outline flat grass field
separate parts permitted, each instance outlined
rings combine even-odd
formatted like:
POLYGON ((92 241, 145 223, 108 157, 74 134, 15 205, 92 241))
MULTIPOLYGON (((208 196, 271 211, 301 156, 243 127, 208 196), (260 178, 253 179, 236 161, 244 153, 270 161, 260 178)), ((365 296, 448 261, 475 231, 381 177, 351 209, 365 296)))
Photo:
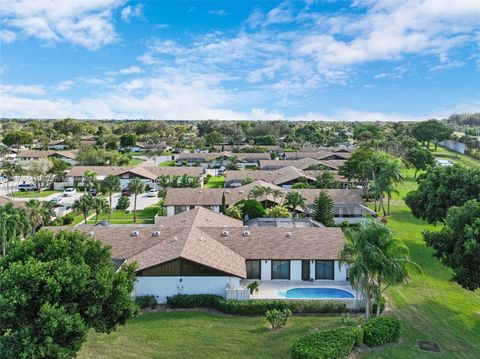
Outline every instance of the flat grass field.
POLYGON ((13 193, 12 196, 16 198, 33 198, 31 199, 47 197, 54 194, 61 193, 62 193, 62 191, 50 190, 41 190, 40 192, 34 191, 23 192, 19 191, 13 193))
POLYGON ((203 186, 206 188, 223 188, 225 181, 225 177, 223 176, 217 176, 215 177, 210 177, 209 181, 203 186))
MULTIPOLYGON (((425 245, 421 234, 423 230, 436 228, 413 217, 402 198, 417 185, 413 178, 413 170, 406 172, 406 181, 398 188, 399 193, 392 202, 392 213, 388 224, 410 249, 411 259, 421 266, 423 274, 412 272, 410 283, 389 288, 386 293, 389 310, 401 320, 403 325, 402 336, 399 343, 359 353, 356 357, 385 359, 426 358, 480 358, 480 290, 473 292, 463 289, 451 280, 452 272, 432 256, 432 250, 425 245), (437 342, 441 349, 440 353, 423 352, 416 347, 417 340, 431 340, 437 342)), ((161 312, 144 314, 119 327, 117 331, 109 335, 90 332, 78 358, 285 358, 289 358, 288 347, 296 338, 306 333, 341 325, 341 317, 314 316, 296 317, 291 318, 284 329, 271 331, 263 317, 241 317, 212 314, 200 310, 196 311, 161 312)))
MULTIPOLYGON (((159 209, 159 206, 150 206, 141 210, 137 210, 137 224, 151 224, 154 222, 154 218, 159 209)), ((124 211, 118 210, 112 210, 110 218, 110 223, 115 224, 133 224, 134 217, 133 210, 126 214, 124 211)), ((101 213, 98 218, 98 222, 104 220, 108 220, 108 214, 101 213)), ((88 224, 95 224, 95 216, 88 220, 88 224)))

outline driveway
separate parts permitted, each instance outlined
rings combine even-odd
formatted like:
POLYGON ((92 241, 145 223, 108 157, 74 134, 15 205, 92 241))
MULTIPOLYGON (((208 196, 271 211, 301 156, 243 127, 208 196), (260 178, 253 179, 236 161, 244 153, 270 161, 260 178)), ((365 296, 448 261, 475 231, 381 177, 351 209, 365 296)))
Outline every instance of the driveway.
MULTIPOLYGON (((150 206, 154 205, 160 201, 160 198, 156 197, 148 197, 146 193, 144 193, 137 196, 137 210, 140 210, 150 206)), ((112 196, 112 202, 113 208, 115 208, 121 195, 120 193, 117 193, 112 196)), ((134 204, 134 195, 133 195, 129 197, 130 199, 130 205, 129 210, 133 210, 134 204)), ((109 200, 107 196, 107 200, 109 200)))

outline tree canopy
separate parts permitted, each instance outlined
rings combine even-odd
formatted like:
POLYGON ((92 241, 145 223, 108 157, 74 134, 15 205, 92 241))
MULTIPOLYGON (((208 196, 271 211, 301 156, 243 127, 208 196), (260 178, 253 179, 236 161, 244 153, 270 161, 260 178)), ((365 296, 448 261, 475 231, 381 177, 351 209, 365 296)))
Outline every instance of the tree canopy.
POLYGON ((117 273, 111 261, 109 248, 79 232, 63 231, 56 234, 43 230, 30 239, 13 242, 7 255, 0 260, 0 349, 3 358, 70 358, 75 356, 82 344, 89 329, 108 333, 136 314, 137 308, 131 295, 135 279, 135 265, 124 265, 117 273))

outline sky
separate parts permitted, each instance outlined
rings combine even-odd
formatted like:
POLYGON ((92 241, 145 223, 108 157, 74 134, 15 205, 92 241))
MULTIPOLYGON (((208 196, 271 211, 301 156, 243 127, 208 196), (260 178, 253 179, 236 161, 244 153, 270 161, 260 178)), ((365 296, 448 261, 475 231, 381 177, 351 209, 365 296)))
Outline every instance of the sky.
POLYGON ((480 0, 462 0, 248 1, 233 0, 213 1, 41 0, 0 0, 0 117, 40 118, 145 119, 174 120, 300 120, 377 121, 422 120, 446 117, 451 113, 480 112, 480 0))

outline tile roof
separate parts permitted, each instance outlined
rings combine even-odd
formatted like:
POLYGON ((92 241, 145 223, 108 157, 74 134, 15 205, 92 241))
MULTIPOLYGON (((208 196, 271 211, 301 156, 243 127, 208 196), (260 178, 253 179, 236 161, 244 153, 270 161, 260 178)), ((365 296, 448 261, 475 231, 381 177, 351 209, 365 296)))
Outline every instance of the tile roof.
POLYGON ((289 160, 262 160, 258 163, 261 170, 266 170, 279 169, 291 166, 302 170, 306 170, 311 166, 321 164, 328 168, 334 170, 338 170, 340 166, 344 164, 345 160, 318 160, 308 157, 296 160, 295 159, 289 160))
POLYGON ((20 158, 46 158, 55 155, 66 157, 71 159, 75 159, 78 152, 79 151, 73 150, 60 151, 50 150, 23 150, 18 153, 17 157, 20 158))
POLYGON ((184 174, 191 176, 199 177, 203 175, 203 169, 200 167, 171 167, 149 166, 138 165, 133 167, 125 166, 73 166, 66 175, 68 177, 82 177, 87 170, 95 173, 99 176, 116 175, 120 175, 126 173, 131 173, 141 177, 148 178, 153 180, 163 175, 177 175, 179 176, 184 174))
POLYGON ((351 153, 325 151, 319 150, 321 151, 309 152, 298 151, 294 152, 289 152, 285 153, 285 159, 300 159, 309 157, 318 160, 323 160, 328 159, 333 156, 336 159, 347 159, 351 157, 351 153))
POLYGON ((246 275, 245 259, 318 259, 337 260, 345 242, 344 234, 340 228, 323 228, 319 227, 301 228, 289 228, 243 227, 242 222, 211 211, 204 208, 198 208, 169 218, 162 218, 154 225, 111 225, 107 227, 96 227, 92 225, 85 225, 74 227, 46 227, 46 229, 58 232, 62 230, 76 230, 86 233, 112 247, 112 258, 137 263, 137 270, 141 270, 179 258, 184 258, 244 279, 246 275), (244 235, 245 230, 249 232, 248 236, 244 235), (228 231, 228 235, 224 235, 224 231, 228 231))

